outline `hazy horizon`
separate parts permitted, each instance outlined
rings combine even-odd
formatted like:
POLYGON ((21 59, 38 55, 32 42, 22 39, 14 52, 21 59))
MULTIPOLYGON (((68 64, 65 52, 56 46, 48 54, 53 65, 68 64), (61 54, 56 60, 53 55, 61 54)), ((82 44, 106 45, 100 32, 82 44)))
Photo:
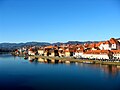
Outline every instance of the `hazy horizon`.
MULTIPOLYGON (((70 40, 62 42, 62 41, 51 42, 47 41, 32 41, 20 42, 0 42, 1 43, 18 43, 16 44, 23 43, 33 42, 44 43, 52 43, 50 44, 55 43, 65 43, 71 41, 86 42, 91 41, 91 42, 98 41, 98 42, 101 41, 105 41, 110 39, 111 38, 104 40, 70 40)), ((110 37, 113 38, 115 37, 110 37)), ((119 38, 114 38, 117 39, 119 38)))

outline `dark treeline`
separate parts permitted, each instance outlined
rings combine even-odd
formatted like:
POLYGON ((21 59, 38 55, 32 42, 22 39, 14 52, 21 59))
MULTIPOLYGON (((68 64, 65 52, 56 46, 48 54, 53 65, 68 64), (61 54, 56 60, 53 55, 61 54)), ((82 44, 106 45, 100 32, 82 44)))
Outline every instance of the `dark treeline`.
POLYGON ((4 53, 11 52, 13 50, 5 49, 0 49, 0 53, 4 53))

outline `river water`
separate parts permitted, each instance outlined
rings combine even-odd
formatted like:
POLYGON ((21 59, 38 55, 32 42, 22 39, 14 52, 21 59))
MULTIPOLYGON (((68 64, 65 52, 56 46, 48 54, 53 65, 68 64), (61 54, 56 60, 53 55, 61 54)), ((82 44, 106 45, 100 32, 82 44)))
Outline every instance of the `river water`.
POLYGON ((103 65, 97 64, 92 64, 74 63, 69 64, 65 63, 56 63, 46 62, 42 62, 38 60, 30 60, 19 57, 14 57, 8 54, 4 55, 5 54, 1 55, 0 56, 0 90, 120 90, 120 67, 114 66, 103 65))

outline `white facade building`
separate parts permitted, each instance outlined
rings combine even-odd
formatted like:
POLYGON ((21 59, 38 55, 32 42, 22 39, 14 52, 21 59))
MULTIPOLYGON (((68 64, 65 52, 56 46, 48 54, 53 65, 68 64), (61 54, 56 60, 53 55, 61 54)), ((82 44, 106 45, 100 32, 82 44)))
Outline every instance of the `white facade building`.
POLYGON ((82 56, 83 58, 87 58, 94 59, 92 58, 99 59, 109 59, 109 56, 106 54, 83 54, 82 56))
POLYGON ((103 43, 99 46, 100 50, 111 50, 111 49, 109 44, 105 44, 103 43))
POLYGON ((28 55, 32 55, 32 56, 36 54, 34 52, 29 50, 28 53, 28 55))
POLYGON ((40 49, 39 51, 38 49, 38 54, 40 55, 44 54, 44 50, 40 49))
POLYGON ((74 55, 74 57, 78 58, 82 57, 83 53, 84 52, 75 52, 74 55))

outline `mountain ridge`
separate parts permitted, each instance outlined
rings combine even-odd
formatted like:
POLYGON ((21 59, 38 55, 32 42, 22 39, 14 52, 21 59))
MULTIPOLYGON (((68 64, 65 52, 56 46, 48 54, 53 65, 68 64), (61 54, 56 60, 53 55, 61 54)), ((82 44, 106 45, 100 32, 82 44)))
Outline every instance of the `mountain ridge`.
POLYGON ((11 51, 12 50, 26 46, 39 46, 52 45, 58 45, 58 46, 62 44, 79 44, 90 43, 94 43, 92 42, 96 43, 99 41, 83 41, 85 42, 77 41, 69 41, 64 43, 60 42, 53 43, 43 42, 33 42, 19 43, 0 43, 0 49, 3 50, 10 50, 11 51))
MULTIPOLYGON (((32 41, 32 42, 25 42, 25 43, 6 43, 4 42, 4 43, 0 43, 0 51, 11 51, 15 49, 20 48, 25 46, 45 46, 45 45, 58 45, 58 46, 62 44, 85 44, 85 43, 97 43, 102 41, 68 41, 68 42, 64 42, 64 43, 63 42, 49 43, 49 42, 36 42, 36 41, 32 41)), ((120 38, 117 38, 116 40, 120 40, 120 38)), ((103 42, 103 41, 102 42, 103 42)))

